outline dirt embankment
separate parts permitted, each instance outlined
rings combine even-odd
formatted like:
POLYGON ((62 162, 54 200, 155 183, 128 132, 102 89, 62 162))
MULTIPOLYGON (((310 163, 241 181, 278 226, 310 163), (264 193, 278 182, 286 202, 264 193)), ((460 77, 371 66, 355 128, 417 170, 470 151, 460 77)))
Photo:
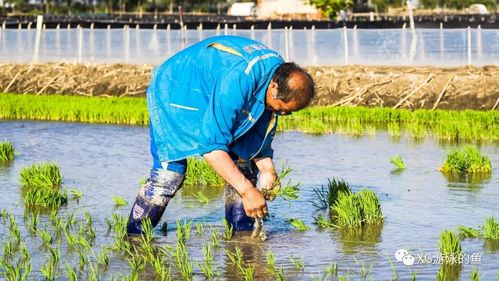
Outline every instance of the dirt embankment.
MULTIPOLYGON (((423 67, 335 66, 307 68, 316 82, 317 92, 313 105, 359 105, 375 107, 387 107, 417 109, 421 108, 490 110, 499 108, 499 66, 441 68, 423 67)), ((152 65, 98 64, 84 65, 65 63, 52 64, 0 64, 0 92, 39 94, 54 94, 96 96, 144 96, 149 79, 152 65)))

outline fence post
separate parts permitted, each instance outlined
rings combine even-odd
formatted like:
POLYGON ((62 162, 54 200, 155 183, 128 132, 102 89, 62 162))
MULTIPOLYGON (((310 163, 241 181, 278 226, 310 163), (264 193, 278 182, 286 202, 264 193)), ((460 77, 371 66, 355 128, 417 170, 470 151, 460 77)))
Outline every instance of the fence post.
POLYGON ((471 43, 471 28, 472 27, 468 26, 467 31, 467 45, 468 61, 468 65, 470 65, 472 64, 472 60, 471 43))
POLYGON ((284 30, 285 40, 285 60, 286 62, 289 61, 289 39, 288 28, 286 25, 284 30))
POLYGON ((409 14, 410 24, 410 28, 413 29, 415 28, 413 12, 411 0, 409 0, 406 2, 409 14))
POLYGON ((34 63, 38 63, 39 61, 39 52, 41 40, 41 36, 43 25, 43 17, 42 15, 38 15, 37 17, 36 34, 35 41, 34 54, 33 61, 34 63))
POLYGON ((346 26, 344 26, 343 29, 344 48, 345 58, 345 65, 348 65, 349 63, 349 55, 348 38, 348 31, 346 26))

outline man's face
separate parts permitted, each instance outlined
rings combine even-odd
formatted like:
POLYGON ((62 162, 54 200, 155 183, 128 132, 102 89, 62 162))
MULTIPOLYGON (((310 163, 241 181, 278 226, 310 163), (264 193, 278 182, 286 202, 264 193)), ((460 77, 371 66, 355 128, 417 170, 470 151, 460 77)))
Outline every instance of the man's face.
POLYGON ((290 115, 294 111, 298 110, 298 106, 296 102, 292 100, 286 103, 277 97, 278 91, 278 84, 272 81, 269 85, 266 95, 266 109, 273 111, 278 115, 290 115))

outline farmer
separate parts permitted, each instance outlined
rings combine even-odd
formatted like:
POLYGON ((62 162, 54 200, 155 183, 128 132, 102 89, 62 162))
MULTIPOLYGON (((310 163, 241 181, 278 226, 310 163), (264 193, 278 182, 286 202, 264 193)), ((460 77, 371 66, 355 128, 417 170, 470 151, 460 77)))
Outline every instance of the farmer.
POLYGON ((273 155, 271 144, 276 129, 277 117, 305 108, 314 94, 314 83, 310 75, 293 63, 285 63, 279 54, 257 41, 235 36, 219 36, 204 40, 185 49, 170 58, 153 72, 147 92, 147 102, 150 115, 150 134, 153 165, 150 176, 140 190, 131 211, 127 229, 129 233, 138 234, 142 233, 142 221, 149 217, 154 227, 158 223, 169 201, 182 186, 188 157, 201 155, 226 182, 225 200, 226 218, 236 231, 253 229, 254 218, 263 218, 268 212, 265 199, 272 200, 279 185, 272 159, 273 155))

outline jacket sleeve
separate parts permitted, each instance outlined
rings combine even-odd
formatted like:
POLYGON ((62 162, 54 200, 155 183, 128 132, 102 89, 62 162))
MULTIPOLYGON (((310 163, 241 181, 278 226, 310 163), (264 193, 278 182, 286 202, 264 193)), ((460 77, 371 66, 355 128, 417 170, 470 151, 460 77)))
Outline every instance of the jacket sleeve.
POLYGON ((245 74, 244 71, 245 63, 239 63, 236 67, 218 76, 219 78, 214 87, 214 91, 209 104, 210 104, 203 119, 201 142, 201 155, 216 150, 220 150, 229 151, 228 145, 234 140, 234 133, 237 127, 241 125, 240 122, 246 119, 243 112, 257 84, 252 77, 245 74))

